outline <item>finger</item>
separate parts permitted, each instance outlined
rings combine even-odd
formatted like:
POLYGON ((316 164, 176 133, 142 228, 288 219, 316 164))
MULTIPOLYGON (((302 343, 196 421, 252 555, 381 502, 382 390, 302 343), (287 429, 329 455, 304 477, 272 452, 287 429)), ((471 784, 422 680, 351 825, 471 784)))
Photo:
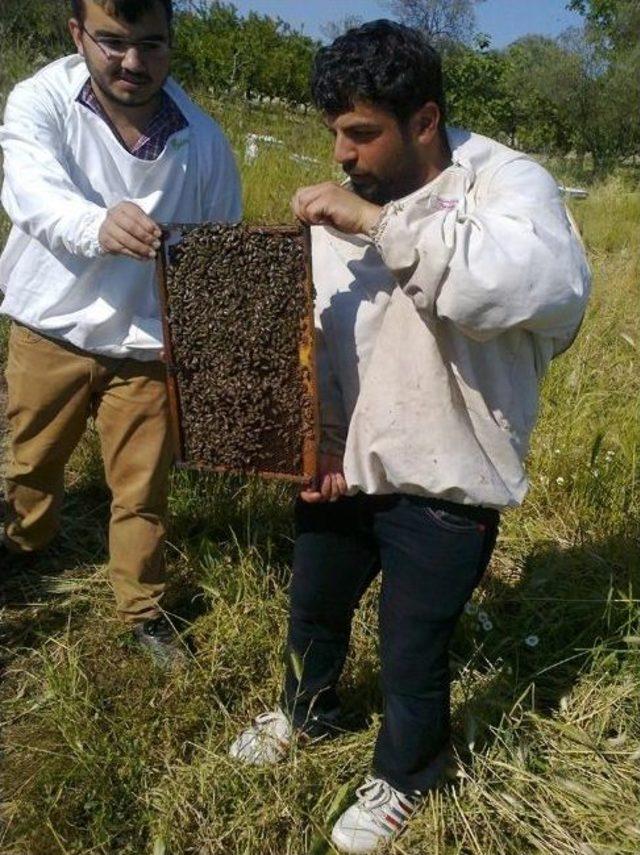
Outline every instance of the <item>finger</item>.
POLYGON ((320 493, 325 501, 329 501, 331 499, 332 491, 332 476, 328 474, 324 476, 320 489, 320 493))
POLYGON ((337 489, 335 481, 335 475, 332 474, 330 477, 331 483, 331 488, 330 495, 328 500, 331 504, 335 502, 341 497, 337 489))
POLYGON ((108 234, 101 234, 99 239, 101 247, 105 253, 113 255, 120 255, 130 257, 140 261, 149 261, 149 251, 147 250, 141 255, 126 248, 117 240, 113 238, 108 234))
MULTIPOLYGON (((160 245, 160 235, 149 228, 146 222, 137 217, 130 215, 122 210, 118 215, 113 218, 117 226, 144 243, 157 249, 160 245)), ((153 227, 153 222, 149 221, 153 227)))
POLYGON ((300 188, 295 194, 292 201, 292 208, 295 215, 307 223, 311 206, 317 201, 325 199, 327 193, 335 191, 335 185, 330 182, 325 182, 320 184, 308 187, 300 188))
POLYGON ((305 211, 307 203, 307 192, 308 188, 302 188, 295 193, 292 199, 291 205, 294 215, 305 223, 305 211))
POLYGON ((326 206, 323 199, 315 199, 300 204, 295 212, 299 220, 308 225, 317 225, 323 223, 327 220, 326 213, 326 206))
POLYGON ((331 497, 329 501, 334 502, 338 501, 346 492, 346 483, 340 473, 333 472, 331 478, 332 485, 331 488, 331 497))
POLYGON ((311 491, 302 491, 300 494, 300 499, 306 503, 312 504, 317 503, 324 502, 325 500, 319 492, 311 491))
POLYGON ((156 237, 161 237, 162 232, 158 224, 141 209, 138 205, 129 202, 125 202, 113 209, 114 215, 119 216, 123 215, 135 222, 146 231, 152 234, 156 237))
POLYGON ((125 254, 122 250, 128 250, 128 253, 141 258, 154 258, 156 255, 156 250, 129 233, 114 223, 108 233, 115 246, 115 250, 109 250, 125 254))
POLYGON ((347 494, 348 488, 346 481, 342 473, 337 472, 335 476, 337 488, 341 497, 347 494))
POLYGON ((323 204, 313 203, 309 203, 304 209, 300 218, 306 225, 318 225, 324 223, 326 219, 325 212, 325 208, 323 204))
POLYGON ((151 260, 148 254, 142 256, 129 250, 124 248, 119 249, 114 251, 110 251, 110 254, 126 257, 133 259, 140 262, 148 262, 151 260))

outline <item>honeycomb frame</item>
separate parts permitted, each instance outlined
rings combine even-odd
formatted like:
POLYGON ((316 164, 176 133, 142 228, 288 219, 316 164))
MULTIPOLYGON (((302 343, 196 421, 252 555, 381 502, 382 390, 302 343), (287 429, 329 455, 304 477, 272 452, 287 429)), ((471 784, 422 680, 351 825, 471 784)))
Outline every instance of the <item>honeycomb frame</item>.
MULTIPOLYGON (((175 450, 176 465, 182 468, 233 474, 256 474, 264 478, 288 481, 298 484, 310 484, 316 479, 318 464, 319 412, 317 389, 310 234, 308 227, 298 226, 270 226, 262 225, 222 226, 218 224, 205 223, 201 224, 163 224, 163 236, 156 262, 156 277, 162 320, 170 418, 175 450), (175 252, 194 231, 209 228, 221 229, 242 229, 250 236, 261 235, 270 241, 293 237, 301 247, 304 276, 294 284, 302 293, 305 310, 297 331, 297 365, 302 393, 299 400, 301 426, 299 451, 296 456, 300 464, 289 467, 290 471, 262 465, 228 465, 199 459, 190 452, 185 429, 185 409, 189 404, 189 389, 183 372, 175 357, 179 336, 183 334, 172 321, 171 308, 175 252)), ((215 257, 212 253, 211 264, 215 264, 215 257)))

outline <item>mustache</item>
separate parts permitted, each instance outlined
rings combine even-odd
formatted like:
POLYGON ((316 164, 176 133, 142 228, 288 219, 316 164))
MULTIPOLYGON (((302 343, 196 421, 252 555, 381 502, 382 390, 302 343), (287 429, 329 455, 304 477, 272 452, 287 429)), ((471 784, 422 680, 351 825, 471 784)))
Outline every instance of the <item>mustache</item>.
POLYGON ((343 172, 352 180, 367 180, 371 181, 373 178, 373 176, 367 173, 359 173, 354 171, 347 168, 343 168, 343 172))
POLYGON ((145 83, 149 82, 151 78, 147 75, 143 74, 135 74, 128 72, 124 71, 120 71, 117 78, 131 83, 145 83))

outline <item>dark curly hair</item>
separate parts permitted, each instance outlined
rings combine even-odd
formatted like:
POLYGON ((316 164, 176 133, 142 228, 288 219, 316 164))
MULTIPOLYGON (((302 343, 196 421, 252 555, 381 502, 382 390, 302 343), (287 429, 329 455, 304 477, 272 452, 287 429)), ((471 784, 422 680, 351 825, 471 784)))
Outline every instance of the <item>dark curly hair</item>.
MULTIPOLYGON (((141 16, 150 11, 159 3, 164 8, 168 23, 171 24, 173 13, 173 5, 172 0, 93 0, 100 6, 104 8, 107 13, 131 23, 136 22, 141 16)), ((84 0, 71 0, 73 15, 79 22, 83 23, 85 10, 84 0)))
POLYGON ((419 31, 385 19, 379 19, 349 30, 328 46, 321 48, 316 55, 312 72, 311 87, 313 101, 320 110, 331 115, 338 115, 351 109, 358 100, 386 109, 403 125, 415 111, 428 101, 434 101, 440 109, 442 126, 446 113, 440 56, 419 31))

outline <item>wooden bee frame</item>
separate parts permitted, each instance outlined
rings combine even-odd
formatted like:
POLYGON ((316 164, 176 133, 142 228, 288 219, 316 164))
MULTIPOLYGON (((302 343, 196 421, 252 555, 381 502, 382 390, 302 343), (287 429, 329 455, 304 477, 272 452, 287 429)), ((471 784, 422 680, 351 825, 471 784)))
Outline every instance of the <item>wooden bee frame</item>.
MULTIPOLYGON (((248 474, 306 484, 313 482, 317 473, 319 418, 316 374, 313 311, 313 292, 309 228, 288 226, 222 226, 215 224, 164 225, 162 246, 157 258, 157 282, 163 321, 164 346, 170 413, 178 466, 209 471, 248 474), (299 408, 300 422, 299 448, 293 450, 290 439, 287 448, 290 458, 280 466, 263 466, 253 455, 249 464, 227 464, 214 461, 215 451, 195 454, 190 446, 188 409, 190 401, 192 374, 176 354, 184 351, 180 337, 192 334, 192 330, 180 329, 172 313, 172 302, 179 287, 179 265, 175 265, 176 247, 183 251, 190 236, 206 235, 208 229, 218 235, 225 230, 241 230, 249 245, 253 237, 260 235, 260 240, 277 242, 289 237, 299 252, 299 281, 291 283, 291 287, 299 289, 298 304, 303 306, 297 331, 296 352, 287 354, 290 360, 297 359, 297 374, 293 384, 300 392, 299 408)), ((215 329, 216 319, 207 317, 212 338, 220 338, 222 327, 215 329)), ((207 314, 207 294, 205 289, 202 294, 202 314, 207 314)), ((210 403, 200 396, 198 405, 205 412, 210 403)), ((209 271, 216 271, 216 256, 211 254, 209 271)), ((233 406, 236 422, 241 423, 244 415, 233 406)), ((274 435, 278 441, 279 434, 271 430, 272 444, 274 435)), ((251 385, 250 381, 243 388, 243 395, 251 385)), ((265 405, 256 399, 255 406, 265 405)), ((214 412, 220 416, 219 406, 214 412)), ((264 376, 260 388, 264 389, 264 376)), ((237 342, 229 342, 230 348, 237 342)))

